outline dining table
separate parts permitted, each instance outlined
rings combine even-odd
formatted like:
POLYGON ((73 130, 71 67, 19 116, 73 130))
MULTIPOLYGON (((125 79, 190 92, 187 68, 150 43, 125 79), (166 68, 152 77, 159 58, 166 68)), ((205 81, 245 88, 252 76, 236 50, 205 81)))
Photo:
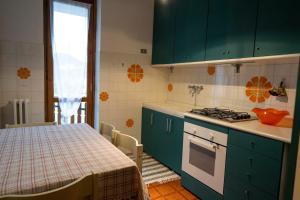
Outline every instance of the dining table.
POLYGON ((15 194, 34 194, 52 190, 69 184, 82 177, 94 173, 96 176, 97 199, 102 200, 124 200, 128 199, 149 200, 148 190, 144 183, 140 172, 134 162, 94 129, 87 124, 69 124, 67 125, 60 125, 25 127, 20 128, 0 129, 0 196, 15 194))

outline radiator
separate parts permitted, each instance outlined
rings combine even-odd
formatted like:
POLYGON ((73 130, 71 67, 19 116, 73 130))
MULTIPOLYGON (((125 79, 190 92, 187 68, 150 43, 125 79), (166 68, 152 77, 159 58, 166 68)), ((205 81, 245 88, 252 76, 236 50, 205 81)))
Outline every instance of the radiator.
POLYGON ((13 102, 14 120, 14 124, 22 124, 29 123, 29 99, 14 99, 13 102))

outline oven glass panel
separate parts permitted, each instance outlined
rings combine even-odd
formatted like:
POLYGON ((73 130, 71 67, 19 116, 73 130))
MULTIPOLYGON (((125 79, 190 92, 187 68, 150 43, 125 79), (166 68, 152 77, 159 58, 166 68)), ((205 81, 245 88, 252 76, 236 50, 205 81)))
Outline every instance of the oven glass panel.
POLYGON ((217 152, 213 152, 195 144, 191 143, 190 142, 190 147, 189 162, 190 164, 207 173, 213 176, 214 176, 215 167, 216 153, 217 152))

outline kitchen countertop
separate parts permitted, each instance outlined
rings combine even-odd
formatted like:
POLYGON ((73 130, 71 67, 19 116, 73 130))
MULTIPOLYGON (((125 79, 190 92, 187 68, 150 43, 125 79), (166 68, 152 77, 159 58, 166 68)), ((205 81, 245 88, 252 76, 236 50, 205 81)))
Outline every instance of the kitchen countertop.
POLYGON ((232 123, 224 121, 211 118, 204 116, 188 113, 194 106, 184 104, 174 103, 169 103, 165 102, 163 103, 143 103, 143 107, 147 108, 161 112, 171 115, 176 116, 181 118, 188 117, 196 119, 219 125, 238 130, 269 138, 287 143, 291 143, 292 128, 286 128, 267 125, 261 123, 257 120, 241 122, 232 123))

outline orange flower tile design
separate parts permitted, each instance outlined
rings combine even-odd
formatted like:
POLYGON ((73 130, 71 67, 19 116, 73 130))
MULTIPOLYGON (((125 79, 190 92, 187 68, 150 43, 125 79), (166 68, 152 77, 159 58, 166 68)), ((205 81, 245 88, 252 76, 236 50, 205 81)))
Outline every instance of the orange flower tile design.
POLYGON ((265 76, 256 76, 251 79, 251 80, 247 82, 246 87, 246 96, 248 96, 250 101, 251 101, 254 103, 256 102, 261 103, 263 102, 270 97, 269 91, 272 87, 272 85, 265 76))
POLYGON ((103 102, 107 101, 109 98, 109 94, 108 93, 104 91, 105 92, 101 92, 100 95, 100 100, 103 102))
POLYGON ((126 125, 128 128, 132 128, 134 124, 134 120, 133 119, 129 119, 126 121, 126 125))
POLYGON ((215 74, 216 69, 215 65, 209 65, 207 69, 208 74, 212 76, 213 75, 215 74))
POLYGON ((128 71, 128 75, 129 81, 130 79, 133 83, 134 82, 138 83, 139 82, 143 79, 144 75, 144 71, 142 67, 138 64, 133 64, 129 69, 128 67, 127 73, 128 71))
POLYGON ((17 74, 20 79, 27 79, 31 76, 31 72, 28 68, 24 67, 22 67, 18 69, 17 74))
POLYGON ((170 82, 167 87, 168 91, 171 92, 173 91, 173 86, 170 82))

